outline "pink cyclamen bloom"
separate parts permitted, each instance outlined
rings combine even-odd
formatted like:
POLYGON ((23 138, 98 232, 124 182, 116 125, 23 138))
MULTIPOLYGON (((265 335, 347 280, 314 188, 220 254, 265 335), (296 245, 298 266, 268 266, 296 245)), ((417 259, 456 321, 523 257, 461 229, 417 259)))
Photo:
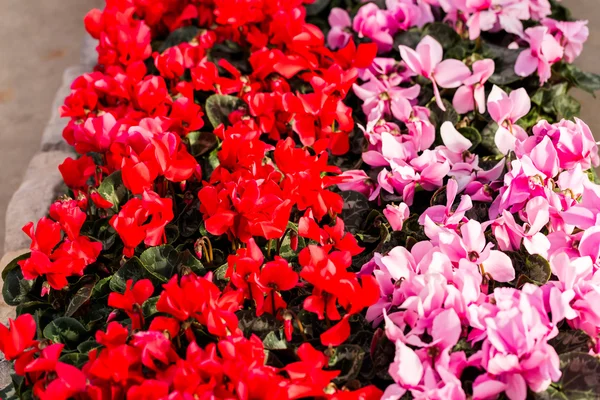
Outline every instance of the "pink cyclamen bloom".
POLYGON ((440 249, 454 262, 458 264, 467 263, 471 263, 477 265, 483 274, 487 274, 493 279, 499 282, 507 282, 512 281, 515 277, 515 272, 510 259, 505 253, 497 250, 491 250, 494 244, 490 243, 486 244, 483 226, 478 221, 470 220, 460 227, 460 237, 456 232, 447 230, 439 233, 439 241, 440 249))
POLYGON ((346 10, 337 7, 331 9, 328 19, 329 24, 331 28, 327 36, 327 42, 329 47, 334 50, 345 47, 348 43, 352 36, 351 30, 352 24, 350 16, 346 10))
POLYGON ((484 303, 478 306, 472 305, 470 309, 470 323, 475 329, 471 333, 469 338, 478 341, 484 338, 481 349, 468 360, 471 365, 479 364, 486 373, 477 377, 473 384, 473 400, 495 398, 503 391, 510 400, 526 400, 528 389, 534 392, 541 392, 547 389, 550 384, 561 377, 559 357, 555 350, 547 341, 558 335, 558 329, 550 322, 544 302, 542 289, 527 282, 520 291, 513 288, 497 288, 494 292, 494 303, 484 303))
POLYGON ((403 45, 399 46, 401 56, 406 64, 413 72, 426 78, 432 81, 434 93, 438 107, 445 111, 445 107, 442 101, 438 86, 445 88, 458 88, 471 74, 469 68, 461 61, 454 59, 442 60, 443 54, 443 49, 439 42, 430 36, 425 36, 417 46, 415 50, 403 45))
POLYGON ((420 86, 416 85, 406 88, 395 86, 390 86, 387 81, 382 81, 374 78, 360 86, 353 83, 353 92, 364 102, 362 106, 363 111, 367 116, 369 120, 373 120, 378 116, 392 116, 397 119, 403 121, 407 120, 410 116, 412 109, 411 101, 416 99, 420 92, 420 86))
POLYGON ((386 8, 396 23, 399 30, 405 31, 412 27, 421 27, 427 23, 433 22, 434 18, 430 6, 424 2, 419 1, 416 5, 413 0, 386 0, 386 8))
POLYGON ((470 196, 466 195, 461 196, 460 202, 454 211, 453 206, 458 190, 458 184, 456 180, 450 179, 446 186, 446 205, 437 205, 427 208, 420 217, 418 222, 422 225, 424 225, 426 217, 429 217, 432 221, 436 223, 452 229, 457 227, 465 218, 465 212, 472 208, 472 202, 470 196))
POLYGON ((497 31, 502 30, 516 35, 521 36, 523 31, 522 20, 528 20, 530 17, 528 5, 528 1, 520 0, 466 0, 465 6, 468 10, 467 14, 471 14, 468 19, 466 24, 469 29, 469 36, 470 40, 474 40, 478 38, 482 31, 497 31))
POLYGON ((397 31, 397 25, 390 13, 386 10, 381 10, 375 3, 369 3, 359 8, 353 22, 353 28, 360 38, 367 37, 377 44, 378 49, 381 54, 389 51, 393 48, 393 36, 397 31))
POLYGON ((468 78, 463 81, 463 86, 458 88, 453 99, 453 106, 458 113, 463 114, 474 110, 477 105, 478 112, 482 114, 486 111, 485 89, 484 85, 494 72, 495 68, 494 61, 490 59, 476 61, 473 65, 473 74, 468 78))
POLYGON ((403 226, 404 221, 408 219, 410 215, 410 211, 408 205, 404 203, 400 203, 399 205, 387 205, 383 212, 384 215, 387 219, 391 226, 394 231, 401 231, 403 226))
POLYGON ((561 60, 563 56, 564 52, 563 48, 554 36, 549 33, 547 27, 543 26, 536 26, 525 30, 525 39, 529 42, 530 48, 522 51, 519 55, 515 64, 515 73, 520 76, 525 77, 531 75, 537 70, 541 85, 545 83, 551 76, 551 65, 561 60))
POLYGON ((597 185, 587 180, 584 184, 582 199, 580 203, 570 208, 562 213, 562 217, 566 223, 585 230, 595 226, 600 225, 600 185, 597 185))
POLYGON ((514 150, 517 140, 521 141, 526 140, 528 136, 524 129, 517 125, 515 125, 516 121, 523 117, 530 111, 531 105, 530 99, 525 89, 521 88, 514 90, 508 95, 495 84, 487 100, 488 110, 492 118, 499 126, 495 136, 495 144, 504 155, 514 150))
POLYGON ((571 64, 581 53, 583 46, 589 35, 589 30, 587 26, 588 21, 557 21, 551 18, 547 18, 542 21, 543 25, 549 28, 549 32, 553 35, 564 48, 564 60, 571 64))

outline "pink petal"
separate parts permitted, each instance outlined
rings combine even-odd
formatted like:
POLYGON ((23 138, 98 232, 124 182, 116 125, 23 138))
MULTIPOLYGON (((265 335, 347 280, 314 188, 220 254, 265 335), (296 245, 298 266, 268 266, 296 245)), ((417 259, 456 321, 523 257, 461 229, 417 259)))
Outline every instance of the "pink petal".
POLYGON ((512 265, 511 259, 503 252, 496 250, 491 250, 489 256, 482 264, 485 271, 487 273, 496 281, 501 282, 511 282, 515 277, 515 271, 512 265))
POLYGON ((463 241, 467 247, 467 251, 473 251, 480 252, 484 249, 486 242, 482 227, 478 221, 474 220, 470 220, 460 228, 461 233, 463 241))
POLYGON ((436 103, 438 106, 442 111, 446 111, 446 109, 443 103, 438 86, 434 79, 432 79, 433 88, 434 92, 435 100, 436 98, 436 103))
POLYGON ((332 8, 328 18, 329 25, 332 27, 336 27, 343 28, 350 27, 352 23, 348 12, 341 8, 336 7, 332 8))
POLYGON ((427 35, 420 41, 416 48, 416 52, 418 53, 422 63, 423 69, 429 73, 431 73, 441 61, 443 57, 443 49, 439 42, 432 37, 427 35))
POLYGON ((494 121, 501 125, 509 116, 511 112, 512 108, 512 101, 506 93, 502 89, 495 85, 494 85, 488 97, 487 104, 490 115, 494 121))
POLYGON ((437 82, 442 88, 455 88, 461 85, 463 81, 471 75, 471 72, 467 66, 461 61, 453 59, 448 59, 443 61, 435 68, 434 75, 437 82))
POLYGON ((426 73, 423 69, 419 55, 419 54, 412 49, 404 45, 400 45, 399 48, 402 60, 406 63, 407 67, 416 74, 421 75, 425 75, 426 73))
POLYGON ((530 98, 527 92, 523 87, 518 89, 514 90, 510 93, 509 97, 512 103, 512 109, 510 113, 511 119, 513 123, 524 116, 527 115, 531 108, 531 103, 530 98))
POLYGON ((524 77, 528 76, 532 74, 536 71, 538 64, 538 59, 532 55, 530 49, 526 49, 520 53, 515 64, 515 73, 520 76, 524 77))
POLYGON ((507 154, 515 149, 516 139, 507 129, 500 125, 495 135, 494 140, 496 145, 502 154, 507 154))
POLYGON ((474 109, 474 96, 473 87, 465 85, 458 88, 454 96, 452 104, 456 111, 460 114, 464 114, 469 112, 474 109))
POLYGON ((462 332, 461 320, 453 309, 448 309, 437 315, 433 321, 431 333, 434 340, 440 340, 440 342, 443 346, 443 348, 454 346, 458 341, 462 332))
POLYGON ((512 400, 525 400, 527 397, 527 384, 524 378, 519 374, 509 374, 507 378, 507 387, 505 390, 507 397, 512 400))
POLYGON ((389 368, 389 372, 393 379, 401 385, 404 386, 417 386, 420 382, 423 375, 423 366, 421 361, 415 352, 403 343, 400 341, 396 341, 396 354, 393 362, 389 368))
POLYGON ((445 146, 451 151, 455 153, 462 153, 467 150, 472 146, 472 142, 461 134, 455 128, 451 121, 447 121, 442 124, 440 131, 442 140, 445 146))
POLYGON ((478 110, 480 114, 484 114, 486 110, 485 97, 485 89, 483 84, 479 84, 475 87, 474 91, 474 95, 475 103, 477 104, 478 110))

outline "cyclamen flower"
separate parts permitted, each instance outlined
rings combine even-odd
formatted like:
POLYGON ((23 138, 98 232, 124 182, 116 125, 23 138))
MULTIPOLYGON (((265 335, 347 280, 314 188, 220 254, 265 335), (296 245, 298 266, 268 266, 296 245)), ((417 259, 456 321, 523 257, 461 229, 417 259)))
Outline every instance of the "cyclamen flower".
POLYGON ((583 46, 589 35, 588 21, 557 21, 550 18, 543 19, 541 23, 549 29, 549 33, 553 35, 564 49, 564 58, 566 62, 571 63, 580 55, 583 48, 583 46))
MULTIPOLYGON (((501 29, 507 32, 521 36, 523 29, 522 20, 526 20, 530 19, 528 0, 470 0, 465 3, 467 14, 472 13, 468 19, 466 24, 469 29, 469 39, 474 40, 478 38, 482 31, 496 31, 501 29)), ((455 11, 460 10, 455 1, 449 1, 450 7, 455 11)), ((447 10, 449 5, 446 5, 447 10)))
POLYGON ((495 68, 494 61, 490 59, 476 61, 473 65, 473 75, 463 80, 463 86, 459 87, 456 92, 453 99, 453 106, 458 113, 464 114, 473 110, 476 105, 480 114, 485 113, 486 109, 485 90, 484 85, 493 73, 495 68))
POLYGON ((327 42, 329 47, 334 50, 345 47, 352 36, 351 32, 352 22, 350 16, 346 10, 337 7, 331 9, 328 19, 329 24, 331 28, 327 36, 327 42))
POLYGON ((358 33, 359 38, 367 37, 377 44, 380 53, 384 53, 390 51, 393 47, 393 36, 398 30, 397 24, 391 14, 386 10, 382 10, 374 3, 369 3, 360 7, 353 21, 353 30, 358 33))
POLYGON ((408 219, 410 215, 410 211, 408 205, 404 203, 400 203, 399 205, 387 205, 383 212, 384 215, 387 219, 391 226, 394 231, 401 231, 403 226, 404 221, 408 219))
POLYGON ((469 68, 461 61, 453 59, 447 59, 442 61, 443 53, 443 48, 435 39, 430 36, 425 36, 417 46, 415 50, 403 45, 399 45, 401 57, 408 67, 415 73, 431 80, 433 85, 434 93, 438 107, 445 111, 445 107, 442 101, 439 90, 438 85, 444 88, 455 88, 460 86, 466 78, 471 75, 469 68))
POLYGON ((537 26, 525 30, 525 39, 528 41, 530 48, 522 51, 517 58, 515 65, 515 73, 520 76, 525 77, 531 75, 537 70, 541 86, 551 77, 551 65, 561 60, 565 51, 556 38, 549 33, 547 27, 543 26, 537 26))
POLYGON ((522 127, 515 124, 515 122, 526 115, 532 106, 528 94, 524 88, 520 88, 513 91, 508 95, 495 84, 487 100, 489 113, 492 118, 499 126, 494 139, 496 145, 501 152, 505 154, 515 149, 516 142, 526 140, 528 136, 522 127))
POLYGON ((479 366, 486 372, 476 378, 473 384, 473 399, 482 399, 494 397, 504 392, 510 400, 526 400, 528 388, 535 392, 541 392, 547 389, 550 384, 560 378, 559 360, 556 350, 547 342, 558 334, 558 329, 549 321, 548 312, 544 305, 543 294, 539 287, 526 283, 521 290, 510 288, 496 288, 493 295, 494 303, 487 303, 469 306, 469 322, 475 329, 469 334, 469 339, 478 342, 482 340, 482 349, 469 359, 470 364, 479 366))

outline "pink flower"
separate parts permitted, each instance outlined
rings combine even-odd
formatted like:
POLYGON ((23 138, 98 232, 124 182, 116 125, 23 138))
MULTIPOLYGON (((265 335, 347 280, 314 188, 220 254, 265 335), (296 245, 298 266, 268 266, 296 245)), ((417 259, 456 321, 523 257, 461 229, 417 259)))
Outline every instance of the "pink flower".
POLYGON ((438 85, 444 88, 455 88, 460 86, 466 78, 471 75, 469 68, 461 61, 454 59, 449 59, 442 61, 443 53, 443 48, 435 39, 430 36, 425 36, 417 46, 415 50, 403 45, 399 46, 402 58, 410 69, 415 73, 431 80, 432 82, 437 105, 440 109, 445 110, 439 91, 438 85))
POLYGON ((377 44, 380 53, 384 53, 393 49, 393 36, 397 31, 397 24, 387 10, 381 10, 375 3, 369 3, 360 7, 353 21, 353 28, 358 34, 360 38, 367 37, 377 44))
POLYGON ((416 99, 420 92, 420 86, 416 85, 406 88, 395 86, 390 86, 387 81, 383 81, 373 78, 369 81, 361 86, 353 83, 353 92, 364 102, 362 106, 363 111, 367 116, 371 120, 375 119, 375 116, 392 116, 397 119, 403 121, 407 120, 410 116, 412 109, 411 101, 416 99))
POLYGON ((410 217, 410 211, 408 206, 404 203, 400 203, 399 205, 387 205, 383 212, 384 216, 386 217, 391 226, 394 231, 401 231, 403 226, 404 221, 410 217))
POLYGON ((485 91, 484 84, 494 72, 495 66, 493 60, 489 59, 476 61, 473 65, 473 75, 463 81, 463 86, 458 88, 453 99, 453 105, 457 113, 464 114, 473 110, 476 104, 480 114, 484 114, 486 110, 485 101, 485 91))
POLYGON ((487 100, 488 110, 492 118, 499 126, 495 136, 495 144, 502 153, 506 154, 510 151, 514 150, 517 140, 524 140, 528 137, 526 132, 519 126, 514 123, 527 114, 531 107, 530 99, 525 89, 521 88, 513 91, 508 95, 495 84, 487 100))
POLYGON ((332 27, 327 36, 327 42, 329 47, 335 50, 346 46, 352 36, 351 31, 352 22, 348 12, 343 9, 335 7, 331 9, 328 19, 329 25, 332 27))
POLYGON ((600 186, 593 183, 588 180, 584 184, 582 199, 580 203, 570 208, 562 213, 562 216, 566 223, 577 227, 581 229, 588 229, 597 225, 600 225, 600 186))
POLYGON ((484 230, 479 222, 474 220, 470 220, 460 227, 460 236, 453 231, 447 230, 439 233, 439 243, 441 251, 449 257, 452 262, 459 263, 471 263, 477 265, 483 274, 488 274, 493 279, 499 282, 507 282, 512 281, 515 277, 515 272, 510 259, 505 253, 497 250, 491 250, 494 244, 490 243, 486 244, 484 230))
POLYGON ((564 49, 564 60, 571 64, 581 53, 583 46, 589 35, 589 30, 587 26, 588 21, 575 21, 571 22, 567 21, 557 21, 550 18, 543 19, 541 23, 549 29, 549 33, 553 35, 564 49))
POLYGON ((528 386, 534 393, 546 390, 551 383, 558 380, 561 375, 558 355, 548 341, 558 334, 558 329, 550 321, 544 303, 542 291, 536 285, 527 284, 520 290, 509 288, 497 288, 494 292, 494 304, 490 303, 470 307, 470 324, 476 328, 468 338, 479 342, 483 337, 482 349, 469 359, 469 365, 479 364, 486 372, 473 382, 473 400, 492 398, 505 391, 507 397, 512 400, 526 400, 528 386))
POLYGON ((340 190, 351 190, 359 192, 367 197, 370 196, 374 189, 374 184, 367 174, 362 170, 349 170, 340 175, 344 178, 343 182, 337 184, 340 190))
POLYGON ((452 208, 458 191, 458 183, 453 179, 449 179, 446 188, 446 205, 437 205, 427 208, 419 218, 419 223, 423 225, 426 217, 429 217, 432 221, 436 223, 452 229, 458 226, 465 218, 465 212, 472 208, 472 204, 470 196, 466 195, 461 196, 460 202, 454 211, 452 208))
POLYGON ((524 77, 528 76, 537 71, 541 84, 545 83, 551 76, 551 65, 561 60, 564 52, 563 48, 554 36, 549 33, 547 27, 543 26, 537 26, 525 30, 525 40, 529 41, 530 48, 522 51, 519 55, 515 64, 515 73, 520 76, 524 77))
POLYGON ((465 5, 471 15, 466 22, 469 29, 469 36, 470 40, 474 40, 478 38, 482 31, 498 31, 502 29, 509 33, 521 36, 523 29, 521 20, 528 20, 530 17, 528 5, 528 1, 522 0, 467 0, 465 5))
POLYGON ((434 18, 430 7, 426 2, 418 1, 416 5, 413 0, 386 0, 386 7, 391 16, 396 23, 399 30, 405 31, 414 26, 421 27, 427 23, 433 22, 434 18))

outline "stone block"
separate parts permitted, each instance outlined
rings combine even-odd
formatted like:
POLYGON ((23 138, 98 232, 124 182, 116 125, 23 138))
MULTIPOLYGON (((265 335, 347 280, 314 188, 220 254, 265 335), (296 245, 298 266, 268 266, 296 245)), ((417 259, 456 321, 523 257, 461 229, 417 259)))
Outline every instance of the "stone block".
POLYGON ((80 56, 81 64, 86 67, 91 72, 97 64, 98 55, 96 49, 98 42, 97 40, 93 38, 87 33, 84 37, 81 50, 80 56))

